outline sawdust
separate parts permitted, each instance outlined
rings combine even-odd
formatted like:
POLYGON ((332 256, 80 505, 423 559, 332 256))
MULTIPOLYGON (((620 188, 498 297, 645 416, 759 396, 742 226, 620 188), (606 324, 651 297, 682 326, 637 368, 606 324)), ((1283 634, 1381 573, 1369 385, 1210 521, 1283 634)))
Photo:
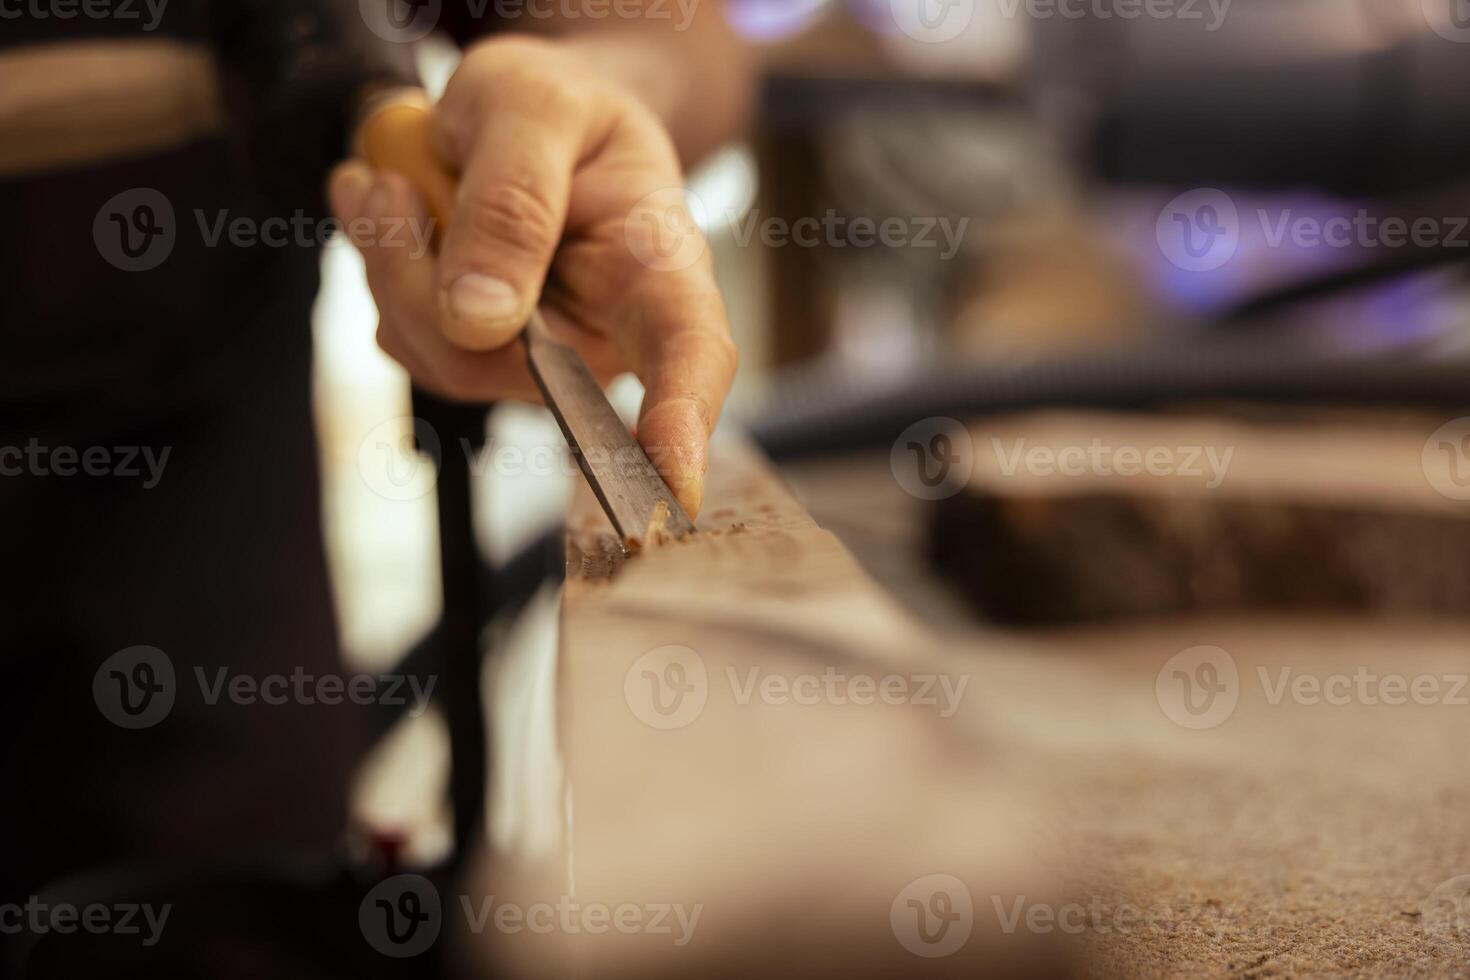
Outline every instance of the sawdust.
MULTIPOLYGON (((566 543, 566 577, 593 583, 609 582, 628 560, 636 558, 646 551, 688 545, 700 540, 747 534, 751 531, 745 521, 731 521, 728 526, 698 528, 679 539, 666 529, 670 513, 664 505, 659 505, 644 534, 620 539, 599 518, 589 517, 568 528, 566 543)), ((733 509, 725 508, 710 514, 716 518, 728 518, 738 513, 733 509)))
POLYGON ((1067 872, 1083 901, 1142 913, 1124 930, 1110 914, 1081 936, 1087 975, 1095 977, 1470 977, 1470 795, 1463 778, 1463 752, 1470 734, 1470 713, 1456 704, 1334 704, 1268 700, 1259 671, 1320 675, 1366 668, 1381 676, 1460 676, 1466 672, 1465 629, 1436 623, 1198 617, 1170 624, 1024 636, 988 635, 965 651, 988 682, 987 694, 970 707, 1008 735, 1018 770, 1050 786, 1073 845, 1067 872), (1158 672, 1169 654, 1204 638, 1230 652, 1240 671, 1240 701, 1216 728, 1186 731, 1165 719, 1155 692, 1158 672))
POLYGON ((624 550, 630 555, 637 555, 646 547, 653 548, 665 546, 677 539, 667 530, 667 524, 672 514, 667 504, 660 500, 654 507, 642 536, 626 536, 623 542, 624 550))

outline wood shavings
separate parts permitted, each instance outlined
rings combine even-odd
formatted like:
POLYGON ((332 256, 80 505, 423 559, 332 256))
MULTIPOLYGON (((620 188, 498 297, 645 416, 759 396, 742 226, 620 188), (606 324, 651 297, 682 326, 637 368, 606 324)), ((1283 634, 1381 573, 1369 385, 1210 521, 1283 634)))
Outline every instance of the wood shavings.
POLYGON ((639 554, 645 547, 663 547, 675 541, 674 537, 666 528, 672 513, 667 504, 660 500, 654 507, 647 526, 642 536, 629 536, 624 539, 624 547, 629 555, 639 554))

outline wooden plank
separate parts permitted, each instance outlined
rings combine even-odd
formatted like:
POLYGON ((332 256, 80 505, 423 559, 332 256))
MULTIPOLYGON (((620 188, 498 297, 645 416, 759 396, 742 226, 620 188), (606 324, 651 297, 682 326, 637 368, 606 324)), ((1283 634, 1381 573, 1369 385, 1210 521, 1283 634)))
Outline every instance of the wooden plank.
POLYGON ((973 469, 967 489, 934 505, 929 534, 932 557, 984 614, 1009 623, 1068 623, 1116 617, 1241 609, 1394 610, 1462 615, 1469 606, 1470 488, 1459 485, 1444 450, 1459 451, 1457 444, 1436 445, 1446 418, 1360 411, 1285 412, 1236 406, 1227 414, 1156 415, 1103 412, 1043 412, 990 420, 971 428, 973 469))
POLYGON ((638 916, 636 930, 594 932, 561 923, 541 936, 524 929, 458 937, 473 966, 516 976, 1045 976, 1059 973, 1055 936, 1004 928, 991 899, 1046 901, 1029 845, 1036 812, 1009 791, 984 751, 971 718, 957 710, 968 682, 935 656, 936 641, 879 590, 832 535, 819 528, 750 449, 726 442, 716 448, 698 534, 619 562, 607 521, 585 500, 573 519, 560 640, 558 728, 565 775, 565 832, 557 854, 486 854, 465 886, 472 904, 489 895, 523 909, 542 903, 638 916), (649 908, 671 905, 672 934, 653 930, 649 908))

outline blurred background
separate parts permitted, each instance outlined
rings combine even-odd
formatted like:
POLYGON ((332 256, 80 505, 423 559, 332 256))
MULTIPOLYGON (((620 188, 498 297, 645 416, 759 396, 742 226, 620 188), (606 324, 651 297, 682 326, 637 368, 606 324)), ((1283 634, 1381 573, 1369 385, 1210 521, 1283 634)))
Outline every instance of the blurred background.
MULTIPOLYGON (((1451 3, 1282 0, 1144 5, 992 0, 746 0, 729 4, 729 17, 756 48, 761 74, 759 113, 749 140, 725 148, 690 178, 690 212, 709 238, 743 358, 728 421, 771 450, 811 511, 931 625, 971 638, 994 622, 1064 625, 1249 609, 1459 612, 1464 556, 1427 557, 1421 548, 1463 520, 1464 421, 1427 452, 1422 441, 1455 418, 1467 333, 1470 26, 1451 3), (918 424, 925 440, 954 421, 978 431, 967 450, 996 439, 1139 442, 1145 432, 1181 447, 1224 425, 1219 450, 1234 449, 1238 483, 1176 503, 1188 516, 1158 517, 1140 480, 1004 481, 913 496, 890 453, 897 433, 918 424), (1368 495, 1382 521, 1428 521, 1419 531, 1348 529, 1342 506, 1368 495), (1018 412, 1062 406, 1146 415, 1048 417, 1044 437, 1018 412), (1039 501, 1060 493, 1070 516, 1046 516, 1039 501), (1374 535, 1361 556, 1340 543, 1374 535), (1272 513, 1240 517, 1241 498, 1272 513), (1284 563, 1332 584, 1282 573, 1284 563)), ((409 433, 407 376, 373 344, 374 314, 356 254, 339 239, 325 251, 326 282, 315 313, 317 387, 334 581, 348 649, 361 665, 384 669, 429 634, 440 612, 433 482, 403 450, 409 433)), ((487 464, 475 480, 477 533, 484 554, 502 566, 556 530, 576 480, 545 412, 505 405, 491 418, 487 464)), ((374 821, 407 826, 427 857, 449 846, 434 780, 442 780, 443 724, 433 713, 398 730, 362 801, 374 821)), ((540 720, 514 685, 492 715, 547 747, 554 603, 543 597, 516 632, 527 659, 518 684, 540 677, 540 720)), ((458 48, 441 32, 418 45, 418 67, 432 89, 449 77, 458 48)), ((636 406, 636 382, 620 393, 636 406)))
MULTIPOLYGON (((927 657, 974 681, 932 792, 1042 799, 1070 890, 1166 914, 1175 929, 1089 930, 1086 976, 1463 976, 1470 972, 1470 701, 1470 42, 1467 0, 726 0, 726 15, 755 51, 760 87, 750 132, 689 174, 687 213, 707 237, 742 359, 719 437, 766 453, 799 502, 919 624, 927 657)), ((355 857, 393 869, 466 859, 465 840, 499 854, 549 854, 570 834, 556 711, 564 519, 582 480, 549 413, 510 403, 414 423, 424 404, 373 338, 377 317, 357 252, 338 235, 322 251, 323 285, 313 310, 313 381, 331 588, 351 668, 447 678, 426 713, 373 708, 376 748, 355 779, 355 857), (467 659, 484 695, 484 719, 451 690, 467 659), (455 831, 466 790, 489 802, 486 823, 455 831), (489 751, 488 787, 449 761, 489 751)), ((435 30, 413 47, 427 89, 439 92, 482 25, 459 0, 442 0, 435 30)), ((642 390, 625 376, 611 396, 631 416, 642 390)), ((683 215, 670 215, 659 246, 685 244, 683 215)), ((881 770, 862 783, 876 798, 888 784, 881 770)))

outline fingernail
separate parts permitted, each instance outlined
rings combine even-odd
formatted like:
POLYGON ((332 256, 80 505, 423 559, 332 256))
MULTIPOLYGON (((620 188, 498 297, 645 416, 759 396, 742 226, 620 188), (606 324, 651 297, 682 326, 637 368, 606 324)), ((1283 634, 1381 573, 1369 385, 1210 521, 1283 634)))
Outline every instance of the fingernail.
POLYGON ((362 213, 364 199, 372 182, 371 172, 367 168, 349 164, 343 167, 339 172, 331 187, 331 198, 334 212, 343 220, 350 220, 362 213))
POLYGON ((683 482, 679 487, 674 488, 675 495, 687 515, 692 519, 696 517, 701 509, 702 501, 703 484, 701 480, 691 479, 683 482))
POLYGON ((374 221, 381 220, 387 210, 391 194, 389 186, 383 180, 376 180, 373 184, 364 201, 364 210, 365 216, 374 221))
POLYGON ((521 300, 514 288, 508 283, 493 277, 477 273, 468 273, 461 276, 450 285, 447 296, 448 311, 455 317, 463 320, 487 322, 502 322, 515 317, 521 313, 521 300))

